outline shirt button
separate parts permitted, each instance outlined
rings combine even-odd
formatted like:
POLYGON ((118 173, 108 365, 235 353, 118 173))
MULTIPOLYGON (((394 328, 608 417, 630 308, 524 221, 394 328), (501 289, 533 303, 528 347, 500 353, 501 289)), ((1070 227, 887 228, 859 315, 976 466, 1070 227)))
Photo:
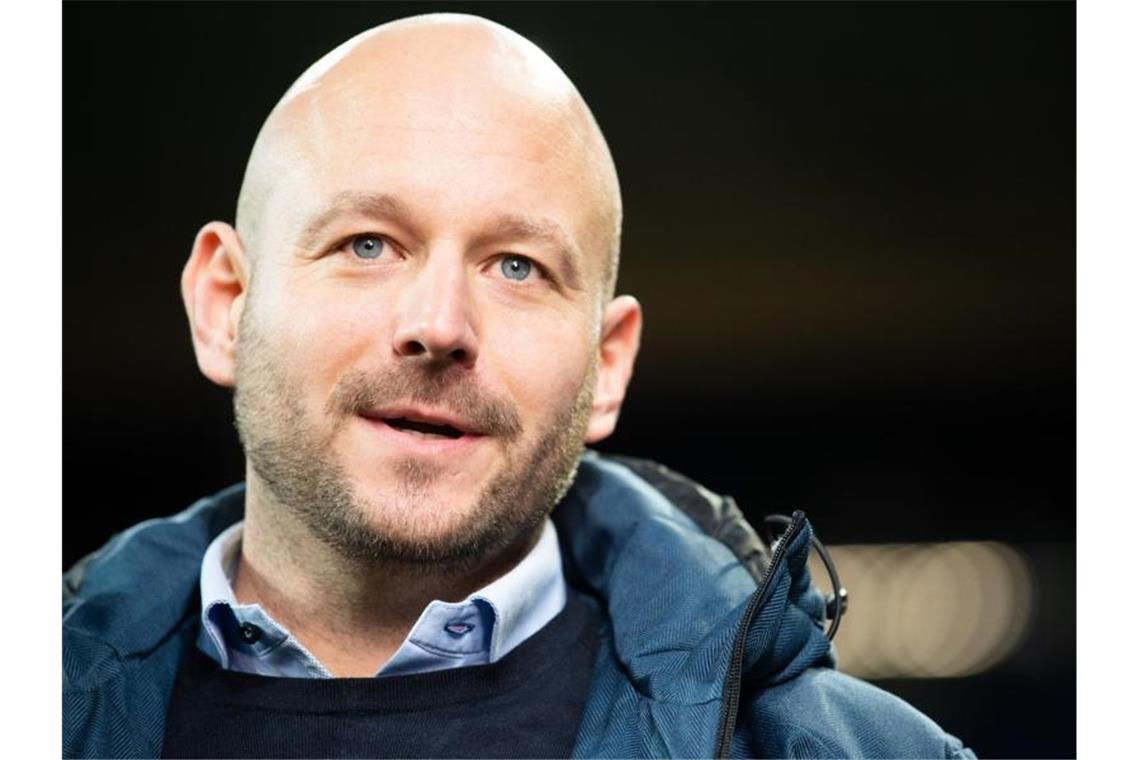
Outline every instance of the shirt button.
POLYGON ((251 645, 257 642, 262 637, 262 631, 258 626, 248 623, 243 623, 239 629, 239 635, 244 643, 251 645))
POLYGON ((461 621, 454 621, 445 625, 445 630, 450 634, 457 637, 462 636, 470 632, 475 627, 473 624, 461 621))

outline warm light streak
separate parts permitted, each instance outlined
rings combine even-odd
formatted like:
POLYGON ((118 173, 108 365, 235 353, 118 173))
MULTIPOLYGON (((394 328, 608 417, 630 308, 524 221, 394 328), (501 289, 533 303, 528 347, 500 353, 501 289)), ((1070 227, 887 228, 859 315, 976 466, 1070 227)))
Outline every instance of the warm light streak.
MULTIPOLYGON (((1009 656, 1025 638, 1035 607, 1036 591, 1029 565, 1022 554, 1010 546, 995 542, 955 542, 947 543, 831 546, 830 552, 852 601, 836 639, 840 670, 865 678, 915 677, 920 678, 965 676, 989 669, 1009 656)), ((817 558, 813 557, 811 568, 814 584, 826 590, 827 576, 817 558)))

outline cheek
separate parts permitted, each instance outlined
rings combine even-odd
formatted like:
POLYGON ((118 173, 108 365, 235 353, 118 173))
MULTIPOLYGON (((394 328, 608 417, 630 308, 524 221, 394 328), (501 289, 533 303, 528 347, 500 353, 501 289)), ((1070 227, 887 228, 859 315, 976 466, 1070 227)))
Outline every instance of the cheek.
POLYGON ((374 302, 370 306, 367 300, 342 296, 334 298, 321 297, 308 294, 303 297, 295 295, 281 298, 273 309, 272 334, 279 356, 285 357, 292 373, 313 403, 324 404, 336 383, 349 368, 369 365, 369 357, 375 360, 380 333, 374 302))
POLYGON ((508 394, 525 418, 532 424, 546 422, 559 416, 562 411, 576 399, 589 368, 592 346, 585 326, 574 327, 574 321, 562 318, 548 321, 540 319, 517 320, 509 329, 487 337, 480 351, 491 372, 499 376, 508 394))

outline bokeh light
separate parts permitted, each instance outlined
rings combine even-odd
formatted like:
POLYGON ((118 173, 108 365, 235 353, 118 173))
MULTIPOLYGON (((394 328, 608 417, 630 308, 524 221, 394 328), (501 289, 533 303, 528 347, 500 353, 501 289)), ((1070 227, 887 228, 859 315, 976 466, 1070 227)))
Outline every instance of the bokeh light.
MULTIPOLYGON (((946 542, 942 543, 832 546, 829 550, 850 596, 850 606, 835 641, 841 670, 863 678, 937 678, 966 676, 992 668, 1013 653, 1024 639, 1032 621, 1037 595, 1034 579, 1024 555, 1015 548, 999 542, 946 542)), ((812 557, 811 572, 817 585, 823 586, 827 575, 818 559, 812 557)))

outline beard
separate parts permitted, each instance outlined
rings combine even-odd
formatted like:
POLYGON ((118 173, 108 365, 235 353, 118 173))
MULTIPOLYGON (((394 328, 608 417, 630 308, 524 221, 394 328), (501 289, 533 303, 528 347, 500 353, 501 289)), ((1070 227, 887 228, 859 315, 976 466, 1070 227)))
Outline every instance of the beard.
POLYGON ((596 360, 592 360, 578 393, 559 408, 531 443, 526 441, 518 410, 510 400, 483 391, 464 367, 411 362, 372 373, 353 372, 338 381, 325 407, 326 432, 307 415, 300 383, 289 377, 288 366, 262 333, 247 307, 239 325, 234 404, 236 424, 248 461, 277 508, 287 510, 315 537, 347 560, 450 572, 471 571, 527 540, 566 493, 575 477, 590 416, 596 373, 596 360), (362 411, 410 400, 457 412, 488 437, 483 445, 503 445, 505 466, 465 505, 451 503, 425 509, 444 468, 432 462, 412 457, 397 459, 392 466, 393 487, 384 493, 360 493, 333 454, 333 438, 362 411))

